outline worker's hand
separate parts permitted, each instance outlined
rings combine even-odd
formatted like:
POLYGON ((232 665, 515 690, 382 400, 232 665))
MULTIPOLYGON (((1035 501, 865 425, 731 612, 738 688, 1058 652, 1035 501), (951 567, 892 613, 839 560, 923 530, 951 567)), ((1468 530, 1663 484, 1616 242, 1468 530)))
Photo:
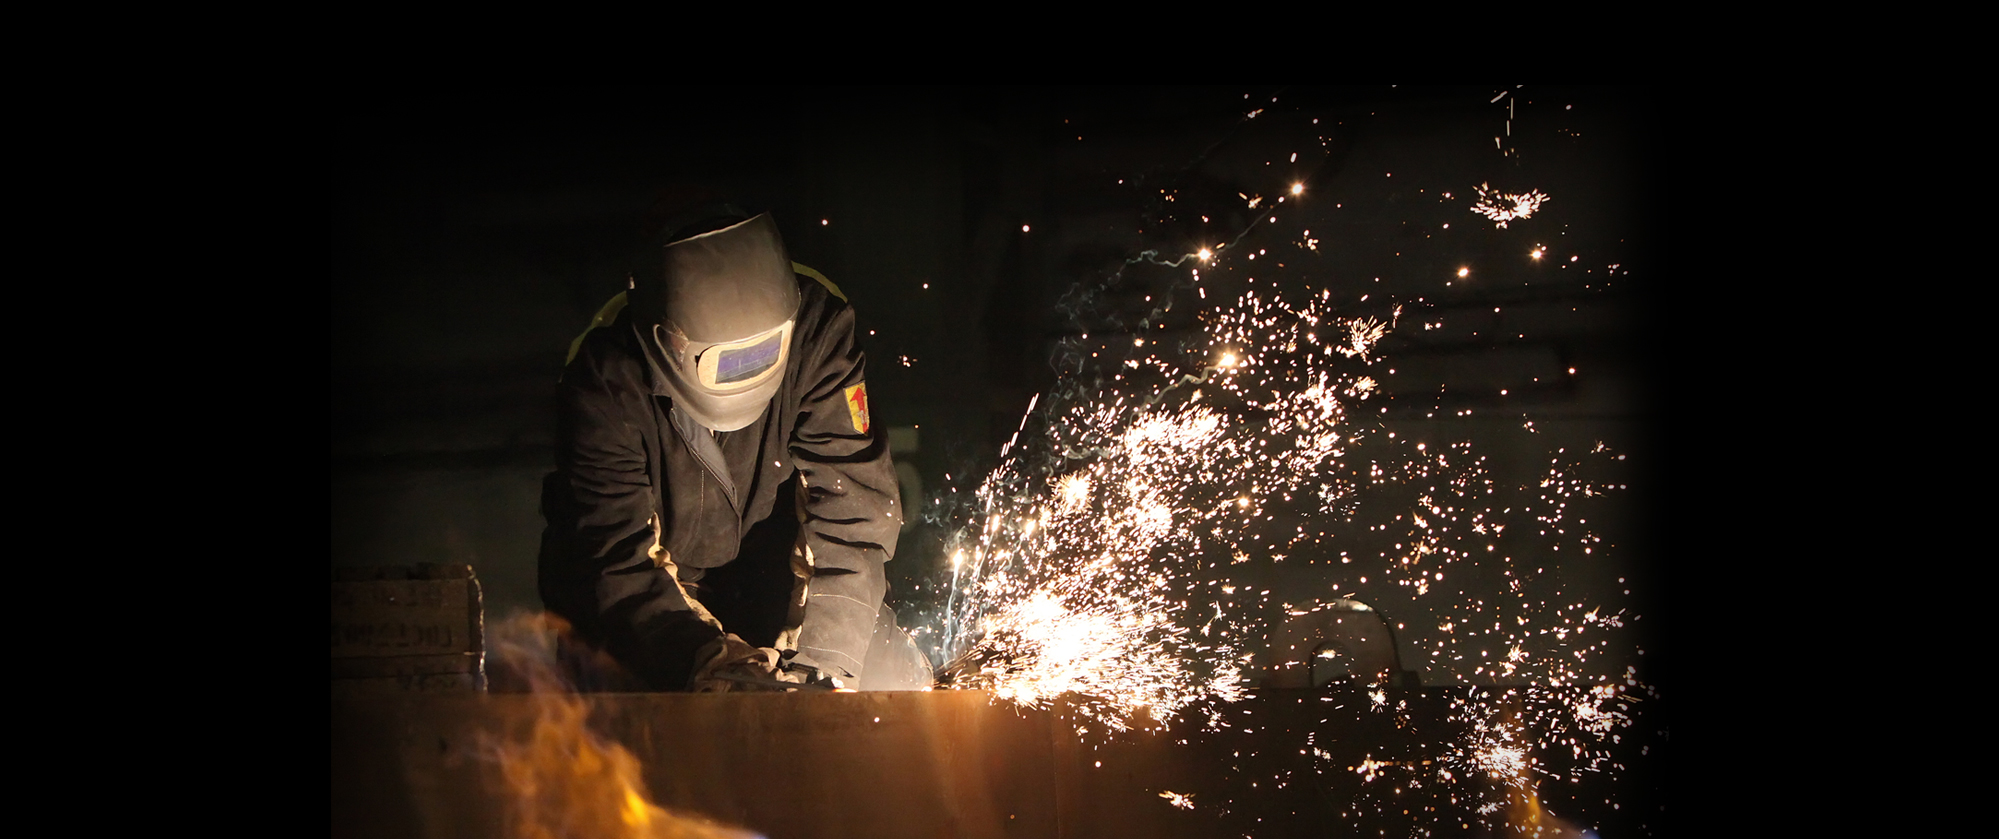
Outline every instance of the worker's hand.
POLYGON ((772 648, 753 647, 734 634, 726 634, 704 646, 695 659, 701 662, 690 681, 691 688, 696 692, 721 692, 755 690, 783 690, 782 683, 802 683, 804 679, 782 671, 779 667, 780 654, 772 648))

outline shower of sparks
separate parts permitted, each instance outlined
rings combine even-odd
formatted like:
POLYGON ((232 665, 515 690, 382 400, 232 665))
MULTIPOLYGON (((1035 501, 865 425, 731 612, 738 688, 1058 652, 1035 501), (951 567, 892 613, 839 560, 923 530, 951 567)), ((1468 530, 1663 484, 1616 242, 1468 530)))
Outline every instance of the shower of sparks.
MULTIPOLYGON (((1572 476, 1576 464, 1559 455, 1539 479, 1540 500, 1493 510, 1495 484, 1469 443, 1430 444, 1387 435, 1351 419, 1363 402, 1381 393, 1371 353, 1399 321, 1400 305, 1378 316, 1340 317, 1324 292, 1293 301, 1251 289, 1233 306, 1205 312, 1203 334, 1194 345, 1173 349, 1156 342, 1127 342, 1125 387, 1046 402, 1043 429, 1020 425, 1028 440, 976 489, 977 525, 960 531, 949 551, 954 577, 942 640, 952 687, 982 688, 1027 707, 1043 707, 1062 696, 1113 731, 1168 720, 1196 702, 1243 698, 1270 591, 1231 579, 1229 568, 1311 550, 1351 528, 1357 504, 1415 487, 1413 503, 1364 527, 1397 541, 1380 556, 1382 581, 1419 598, 1448 592, 1459 600, 1426 651, 1433 662, 1469 678, 1566 685, 1584 676, 1584 663, 1603 643, 1580 645, 1584 631, 1621 626, 1621 618, 1581 606, 1525 602, 1524 573, 1497 544, 1508 528, 1532 528, 1587 553, 1601 540, 1585 531, 1569 532, 1568 503, 1616 488, 1572 476), (1446 584, 1473 571, 1498 577, 1519 602, 1486 603, 1446 584), (1365 443, 1372 453, 1365 467, 1345 462, 1350 450, 1365 443)), ((1629 717, 1601 709, 1622 699, 1620 691, 1563 706, 1573 719, 1541 728, 1564 736, 1599 733, 1629 717)), ((1459 768, 1492 767, 1512 741, 1488 732, 1484 746, 1463 753, 1459 768)), ((1371 704, 1383 710, 1389 699, 1376 689, 1371 704)))
POLYGON ((1530 217, 1550 198, 1538 190, 1532 190, 1523 194, 1509 194, 1490 189, 1487 184, 1482 184, 1476 188, 1478 197, 1471 210, 1492 220, 1498 229, 1505 229, 1511 221, 1530 217))
MULTIPOLYGON (((1632 668, 1603 667, 1633 650, 1620 631, 1637 615, 1563 592, 1554 564, 1612 548, 1586 525, 1584 503, 1626 487, 1592 477, 1605 461, 1624 457, 1609 448, 1554 451, 1531 481, 1500 472, 1468 442, 1391 433, 1378 406, 1393 399, 1411 421, 1446 415, 1415 389, 1384 360, 1446 324, 1438 311, 1422 314, 1416 336, 1397 333, 1405 305, 1434 310, 1417 295, 1357 294, 1368 278, 1317 276, 1311 260, 1322 252, 1307 223, 1265 242, 1244 242, 1248 233, 1279 222, 1260 213, 1241 234, 1188 254, 1183 244, 1126 261, 1182 271, 1177 303, 1199 308, 1197 328, 1150 333, 1163 306, 1093 338, 1085 328, 1056 350, 1059 381, 1030 405, 992 472, 936 518, 948 528, 949 598, 934 626, 920 632, 943 662, 945 687, 982 690, 1027 707, 1065 706, 1104 731, 1163 728, 1183 715, 1208 731, 1279 738, 1240 704, 1266 675, 1265 648, 1279 621, 1312 613, 1335 597, 1387 598, 1385 611, 1425 615, 1423 626, 1397 626, 1426 682, 1477 686, 1449 700, 1449 734, 1424 744, 1425 754, 1341 764, 1309 739, 1271 744, 1327 773, 1405 788, 1486 778, 1529 798, 1537 782, 1623 770, 1611 748, 1652 692, 1632 668), (1320 604, 1282 602, 1303 575, 1319 574, 1320 604)), ((1410 702, 1392 686, 1364 685, 1342 710, 1412 727, 1410 702)), ((1481 184, 1474 210, 1504 229, 1549 201, 1541 191, 1506 195, 1481 184)), ((1109 299, 1088 291, 1064 300, 1072 314, 1096 313, 1109 299)), ((1507 808, 1503 801, 1476 794, 1461 806, 1488 815, 1507 808)), ((1175 808, 1191 808, 1192 793, 1160 792, 1175 808)), ((1248 189, 1235 193, 1253 210, 1267 199, 1248 189)), ((1260 186, 1272 194, 1302 183, 1260 186)))
POLYGON ((1193 794, 1182 794, 1169 791, 1160 791, 1159 797, 1165 799, 1173 806, 1177 808, 1190 810, 1194 808, 1193 800, 1193 794))
POLYGON ((1268 557, 1316 535, 1297 532, 1279 544, 1254 531, 1270 519, 1267 498, 1319 498, 1334 504, 1349 491, 1330 468, 1348 447, 1347 404, 1368 399, 1378 385, 1357 370, 1334 369, 1339 357, 1362 359, 1391 326, 1374 318, 1335 319, 1323 295, 1295 303, 1253 294, 1238 307, 1210 313, 1204 345, 1232 347, 1195 374, 1184 369, 1189 353, 1134 345, 1136 369, 1150 374, 1148 392, 1113 392, 1063 405, 1053 403, 1044 442, 992 474, 977 491, 982 525, 961 537, 970 551, 951 605, 948 643, 962 664, 954 684, 981 687, 1031 707, 1068 693, 1111 728, 1123 729, 1142 714, 1163 722, 1196 700, 1241 698, 1249 655, 1239 613, 1261 604, 1268 591, 1235 590, 1213 572, 1221 565, 1268 557), (1317 337, 1320 324, 1340 324, 1346 338, 1336 347, 1317 337), (1221 395, 1199 399, 1192 382, 1221 395))

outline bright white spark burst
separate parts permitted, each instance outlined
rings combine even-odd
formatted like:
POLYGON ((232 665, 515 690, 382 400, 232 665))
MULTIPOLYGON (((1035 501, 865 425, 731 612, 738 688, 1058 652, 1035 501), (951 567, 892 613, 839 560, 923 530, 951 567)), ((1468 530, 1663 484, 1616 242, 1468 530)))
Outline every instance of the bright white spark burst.
POLYGON ((1475 763, 1496 778, 1511 779, 1522 777, 1527 764, 1526 752, 1518 746, 1510 745, 1489 745, 1475 753, 1475 763))
POLYGON ((982 525, 960 538, 969 555, 956 577, 945 640, 961 664, 954 685, 987 688, 1004 698, 1034 707, 1068 693, 1112 729, 1123 729, 1143 715, 1164 722, 1194 701, 1241 699, 1250 636, 1215 598, 1256 603, 1203 571, 1218 549, 1233 562, 1270 557, 1279 547, 1249 539, 1248 529, 1260 520, 1259 498, 1319 495, 1328 489, 1322 478, 1348 447, 1345 400, 1367 398, 1378 386, 1372 378, 1333 368, 1335 354, 1361 358, 1393 325, 1371 318, 1348 319, 1340 345, 1321 344, 1314 325, 1333 320, 1324 296, 1298 304, 1256 297, 1236 308, 1210 313, 1205 344, 1238 349, 1185 355, 1154 346, 1135 366, 1163 374, 1149 393, 1100 393, 1063 407, 1052 400, 1044 457, 1018 456, 987 478, 976 494, 982 525), (1226 395, 1230 408, 1196 397, 1190 382, 1226 395), (1217 358, 1196 377, 1175 364, 1217 358), (1258 360, 1282 355, 1277 365, 1258 360))
MULTIPOLYGON (((1242 699, 1249 656, 1261 638, 1253 613, 1268 593, 1226 577, 1227 568, 1310 548, 1340 526, 1328 518, 1372 487, 1427 486, 1392 526, 1407 533, 1385 560, 1387 581, 1418 597, 1445 591, 1446 567, 1458 562, 1495 564, 1524 598, 1520 580, 1493 544, 1509 525, 1491 505, 1492 481, 1466 442, 1437 447, 1403 439, 1406 460, 1372 458, 1363 475, 1341 461, 1369 430, 1349 424, 1349 406, 1378 394, 1380 383, 1364 373, 1374 348, 1399 322, 1400 305, 1380 318, 1337 316, 1326 293, 1295 302, 1250 291, 1234 306, 1205 313, 1202 340, 1177 350, 1135 340, 1122 368, 1156 373, 1145 383, 1047 401, 1046 426, 975 491, 979 525, 960 533, 951 549, 953 581, 942 642, 953 662, 952 687, 986 688, 1000 697, 1035 708, 1065 695, 1113 731, 1171 718, 1195 701, 1242 699), (1307 504, 1303 526, 1282 541, 1265 539, 1266 504, 1295 498, 1307 504)), ((1561 686, 1582 675, 1580 665, 1595 648, 1551 650, 1592 624, 1620 625, 1593 612, 1542 617, 1509 612, 1506 631, 1483 602, 1446 606, 1461 617, 1443 626, 1488 624, 1495 629, 1444 633, 1426 653, 1462 678, 1528 680, 1561 686), (1470 673, 1447 663, 1480 648, 1470 673)), ((1599 494, 1603 488, 1570 476, 1559 458, 1540 481, 1542 500, 1520 508, 1543 528, 1564 529, 1568 498, 1599 494)), ((1579 716, 1561 730, 1592 732, 1622 719, 1574 706, 1579 716)), ((1377 710, 1387 703, 1378 689, 1369 696, 1377 710)))
MULTIPOLYGON (((1384 324, 1371 317, 1350 319, 1346 321, 1348 340, 1346 344, 1335 348, 1339 353, 1348 357, 1356 357, 1366 360, 1368 350, 1392 329, 1392 324, 1384 324)), ((1398 306, 1395 313, 1399 317, 1400 310, 1398 306)))
POLYGON ((1536 189, 1523 194, 1501 193, 1492 189, 1486 184, 1482 184, 1476 188, 1478 197, 1471 210, 1492 220, 1497 228, 1505 229, 1510 221, 1529 218, 1550 198, 1536 189))
MULTIPOLYGON (((951 687, 983 689, 1019 704, 1044 708, 1058 697, 1115 732, 1185 714, 1222 728, 1220 704, 1245 698, 1249 662, 1264 639, 1268 589, 1232 575, 1292 556, 1328 558, 1343 584, 1392 585, 1436 615, 1439 633, 1422 641, 1429 668, 1446 679, 1501 686, 1452 702, 1452 720, 1470 731, 1438 746, 1434 761, 1368 761, 1352 769, 1365 779, 1483 773, 1517 786, 1552 773, 1535 756, 1553 749, 1571 755, 1575 772, 1615 769, 1604 742, 1631 723, 1644 686, 1629 669, 1620 681, 1604 682, 1586 666, 1628 614, 1550 599, 1535 584, 1543 569, 1508 554, 1546 550, 1587 554, 1600 540, 1579 525, 1570 504, 1618 488, 1581 479, 1576 459, 1558 454, 1538 483, 1506 501, 1471 444, 1397 439, 1354 408, 1370 397, 1402 398, 1362 372, 1383 360, 1375 348, 1398 327, 1402 305, 1333 300, 1328 291, 1293 299, 1264 285, 1202 315, 1199 339, 1177 345, 1161 336, 1077 347, 1117 373, 1113 380, 1066 379, 1028 416, 1002 453, 1003 463, 973 492, 976 512, 947 545, 953 580, 940 634, 951 687), (1327 545, 1363 529, 1394 541, 1394 550, 1351 558, 1327 545), (1383 513, 1395 487, 1418 499, 1383 513), (1366 461, 1348 463, 1348 452, 1366 442, 1366 461), (1270 526, 1280 505, 1289 519, 1270 526)), ((1533 215, 1549 198, 1544 193, 1503 194, 1481 184, 1474 210, 1500 226, 1533 215)), ((1194 298, 1212 306, 1210 281, 1233 270, 1219 245, 1200 248, 1194 298)), ((1377 686, 1359 707, 1400 718, 1405 708, 1377 686)), ((1191 808, 1191 794, 1160 792, 1172 806, 1191 808)), ((1300 255, 1318 252, 1307 230, 1295 242, 1300 255)), ((1333 755, 1314 746, 1308 753, 1329 764, 1333 755)), ((1251 209, 1266 199, 1243 193, 1251 209)))

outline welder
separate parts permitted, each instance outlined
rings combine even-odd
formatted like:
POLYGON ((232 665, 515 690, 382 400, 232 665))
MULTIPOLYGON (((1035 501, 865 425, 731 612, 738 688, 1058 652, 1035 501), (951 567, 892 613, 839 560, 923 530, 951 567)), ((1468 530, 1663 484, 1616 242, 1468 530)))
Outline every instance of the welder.
POLYGON ((539 586, 545 606, 571 623, 577 640, 610 656, 647 689, 700 691, 919 687, 928 682, 929 664, 883 606, 886 562, 892 557, 904 513, 886 439, 871 422, 863 353, 856 342, 854 313, 840 289, 814 270, 791 262, 774 220, 722 202, 655 214, 633 260, 628 291, 612 299, 572 345, 560 382, 556 469, 544 480, 539 586))

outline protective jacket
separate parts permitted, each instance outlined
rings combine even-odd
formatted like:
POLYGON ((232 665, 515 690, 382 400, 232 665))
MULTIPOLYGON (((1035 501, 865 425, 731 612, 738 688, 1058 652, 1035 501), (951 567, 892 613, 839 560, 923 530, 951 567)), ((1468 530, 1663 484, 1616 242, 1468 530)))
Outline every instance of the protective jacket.
POLYGON ((801 298, 782 384, 762 417, 736 432, 711 432, 676 409, 659 371, 641 350, 638 336, 615 298, 574 347, 560 382, 557 468, 543 483, 543 512, 547 522, 540 555, 539 586, 545 605, 647 682, 660 689, 685 688, 696 650, 725 631, 683 584, 736 559, 745 533, 782 506, 778 494, 796 486, 801 538, 792 565, 799 578, 791 606, 793 630, 782 639, 820 665, 860 676, 885 589, 884 564, 893 554, 902 519, 896 477, 884 436, 874 432, 868 417, 863 355, 855 342, 853 311, 830 281, 798 273, 801 298))

